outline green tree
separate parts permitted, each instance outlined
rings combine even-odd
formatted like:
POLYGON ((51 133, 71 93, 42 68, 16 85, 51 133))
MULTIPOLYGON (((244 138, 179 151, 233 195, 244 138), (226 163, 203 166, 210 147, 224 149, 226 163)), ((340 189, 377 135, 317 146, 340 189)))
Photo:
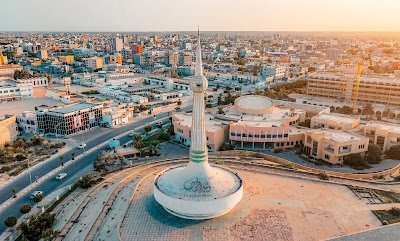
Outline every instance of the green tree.
POLYGON ((53 230, 52 229, 53 225, 55 221, 55 214, 53 214, 45 212, 44 214, 38 216, 38 217, 30 219, 29 223, 25 222, 21 223, 18 228, 22 231, 22 235, 28 240, 33 241, 37 241, 41 239, 45 239, 49 240, 49 235, 53 235, 55 233, 51 231, 49 233, 49 229, 53 230))
POLYGON ((228 142, 225 142, 221 145, 220 150, 221 151, 234 150, 234 145, 232 145, 232 144, 228 142))
POLYGON ((4 221, 4 224, 8 227, 12 229, 17 223, 18 220, 17 217, 13 216, 9 216, 11 217, 7 217, 4 221))
POLYGON ((382 158, 383 152, 380 146, 375 144, 369 144, 368 148, 368 152, 366 157, 366 161, 371 164, 376 164, 380 163, 382 158))
POLYGON ((38 194, 34 196, 33 200, 37 205, 39 208, 39 203, 41 202, 43 198, 42 194, 38 194))
POLYGON ((221 107, 219 107, 218 110, 218 114, 224 114, 223 108, 221 107))
POLYGON ((27 219, 27 215, 31 210, 32 209, 31 205, 27 204, 25 204, 21 206, 19 210, 20 210, 21 213, 26 215, 26 217, 27 219))
POLYGON ((230 91, 232 89, 231 86, 228 85, 224 88, 228 91, 230 91))
POLYGON ((391 146, 390 148, 386 153, 386 155, 389 159, 400 160, 400 145, 393 145, 395 146, 391 146))
POLYGON ((79 179, 77 183, 79 187, 84 188, 82 189, 86 189, 92 186, 97 182, 93 179, 93 176, 89 174, 86 174, 79 179))
POLYGON ((133 137, 133 146, 138 149, 142 148, 143 144, 143 137, 141 133, 135 133, 133 137))
POLYGON ((370 167, 365 161, 365 159, 358 153, 353 153, 346 156, 345 155, 344 161, 343 163, 353 168, 358 170, 362 170, 370 167))
POLYGON ((145 132, 147 133, 151 131, 152 130, 152 126, 148 125, 144 127, 145 132))
POLYGON ((182 101, 180 99, 177 103, 177 105, 180 105, 178 106, 182 105, 182 101))
POLYGON ((28 72, 30 71, 24 70, 16 70, 14 73, 14 79, 26 79, 31 78, 34 76, 28 72))

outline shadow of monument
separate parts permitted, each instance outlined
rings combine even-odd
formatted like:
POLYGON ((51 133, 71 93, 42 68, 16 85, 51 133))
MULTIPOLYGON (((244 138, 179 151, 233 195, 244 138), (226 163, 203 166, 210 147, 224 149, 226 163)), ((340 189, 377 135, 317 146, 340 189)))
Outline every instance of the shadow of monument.
POLYGON ((203 223, 207 221, 208 220, 191 220, 177 217, 173 215, 168 212, 155 200, 154 195, 148 195, 145 202, 146 206, 146 210, 150 215, 153 218, 157 221, 162 223, 166 225, 178 228, 184 228, 203 223))

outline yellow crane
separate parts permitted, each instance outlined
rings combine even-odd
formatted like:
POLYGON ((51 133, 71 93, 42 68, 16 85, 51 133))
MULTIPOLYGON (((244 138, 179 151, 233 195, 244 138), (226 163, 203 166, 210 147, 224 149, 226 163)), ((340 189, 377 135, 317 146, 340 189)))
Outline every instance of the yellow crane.
POLYGON ((357 109, 357 103, 359 87, 360 82, 360 78, 362 71, 362 62, 359 62, 358 64, 357 73, 355 81, 355 84, 353 92, 353 98, 352 107, 353 111, 356 111, 357 109))

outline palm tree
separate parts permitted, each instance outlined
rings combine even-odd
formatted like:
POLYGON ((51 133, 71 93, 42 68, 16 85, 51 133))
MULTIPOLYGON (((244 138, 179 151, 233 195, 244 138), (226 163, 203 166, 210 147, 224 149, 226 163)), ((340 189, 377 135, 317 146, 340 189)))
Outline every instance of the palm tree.
POLYGON ((64 156, 60 156, 59 158, 61 162, 61 165, 64 166, 64 156))
POLYGON ((19 187, 16 187, 10 190, 13 192, 13 198, 14 198, 18 197, 16 195, 18 188, 19 187))
POLYGON ((374 109, 372 105, 368 103, 368 104, 365 105, 362 110, 362 113, 367 116, 372 114, 374 113, 374 109))
POLYGON ((151 148, 151 152, 155 155, 157 154, 157 150, 158 142, 156 141, 152 141, 150 144, 151 148))
POLYGON ((140 149, 142 147, 143 143, 142 144, 143 138, 143 137, 141 133, 135 133, 135 135, 133 137, 133 146, 138 149, 140 149))

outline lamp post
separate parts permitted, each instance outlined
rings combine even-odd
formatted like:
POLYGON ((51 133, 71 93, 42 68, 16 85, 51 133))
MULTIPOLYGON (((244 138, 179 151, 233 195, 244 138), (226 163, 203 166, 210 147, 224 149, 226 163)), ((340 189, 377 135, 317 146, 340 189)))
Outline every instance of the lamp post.
POLYGON ((28 170, 30 182, 31 185, 32 183, 32 178, 30 168, 30 159, 28 156, 27 160, 28 158, 28 170))
POLYGON ((58 137, 58 133, 57 129, 58 131, 58 127, 61 123, 61 122, 55 126, 55 131, 57 143, 59 142, 58 137))
POLYGON ((367 153, 365 156, 365 161, 368 162, 368 158, 369 154, 367 153))

